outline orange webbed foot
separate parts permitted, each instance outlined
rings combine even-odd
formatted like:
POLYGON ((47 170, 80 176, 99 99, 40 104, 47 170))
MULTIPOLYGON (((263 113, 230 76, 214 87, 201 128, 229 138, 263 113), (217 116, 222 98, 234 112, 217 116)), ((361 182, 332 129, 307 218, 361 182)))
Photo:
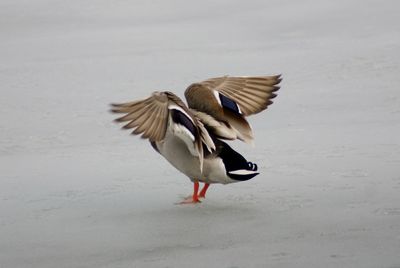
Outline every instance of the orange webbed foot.
POLYGON ((200 202, 198 194, 199 186, 199 182, 194 182, 194 188, 193 195, 186 198, 181 202, 177 204, 192 204, 201 203, 201 200, 200 202))
POLYGON ((183 205, 184 204, 194 204, 201 203, 201 202, 198 197, 197 197, 190 196, 186 198, 182 201, 177 204, 179 204, 183 205))

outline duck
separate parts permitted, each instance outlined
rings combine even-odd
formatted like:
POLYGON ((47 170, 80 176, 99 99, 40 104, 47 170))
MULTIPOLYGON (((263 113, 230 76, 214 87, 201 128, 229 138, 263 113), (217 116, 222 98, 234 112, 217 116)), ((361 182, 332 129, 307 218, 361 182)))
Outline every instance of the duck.
POLYGON ((161 155, 174 167, 189 178, 193 184, 193 194, 185 198, 180 204, 194 204, 199 203, 204 199, 211 184, 227 184, 246 181, 251 179, 259 174, 257 164, 250 162, 227 143, 229 141, 239 140, 249 144, 253 144, 254 137, 252 129, 246 118, 251 115, 256 114, 268 108, 272 103, 280 88, 279 84, 282 79, 281 75, 270 75, 268 76, 227 76, 212 78, 199 82, 193 83, 187 87, 184 93, 187 105, 176 95, 170 91, 154 91, 149 98, 128 102, 111 104, 111 112, 121 114, 115 121, 119 123, 124 123, 123 129, 133 129, 132 133, 148 140, 155 151, 161 155), (200 190, 200 183, 204 184, 200 190))

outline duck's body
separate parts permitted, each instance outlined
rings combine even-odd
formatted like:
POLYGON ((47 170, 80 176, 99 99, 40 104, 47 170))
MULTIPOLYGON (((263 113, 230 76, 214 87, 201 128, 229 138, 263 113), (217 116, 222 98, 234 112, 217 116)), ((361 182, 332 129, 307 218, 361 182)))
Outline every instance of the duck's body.
POLYGON ((160 142, 156 142, 153 146, 167 161, 177 169, 190 178, 193 182, 197 181, 210 184, 220 183, 221 184, 227 184, 247 180, 259 174, 257 172, 256 165, 246 161, 241 155, 236 152, 227 144, 219 140, 215 140, 216 146, 216 150, 211 153, 207 153, 204 157, 203 164, 203 170, 200 169, 198 156, 194 156, 188 148, 186 143, 179 138, 171 131, 167 129, 167 133, 164 141, 160 142))
POLYGON ((235 151, 226 143, 222 139, 232 140, 239 139, 251 144, 253 137, 252 131, 244 116, 256 113, 263 110, 272 103, 271 99, 276 96, 273 92, 280 88, 276 85, 281 81, 280 76, 268 76, 264 77, 225 77, 209 79, 201 83, 196 83, 189 86, 185 93, 189 106, 188 108, 177 96, 170 92, 154 92, 152 96, 144 100, 114 105, 113 112, 127 114, 116 120, 120 122, 129 121, 123 128, 135 128, 133 134, 143 133, 141 137, 149 139, 153 148, 168 160, 173 166, 191 179, 194 183, 194 194, 183 203, 198 203, 200 197, 204 197, 209 185, 215 183, 225 184, 248 180, 259 174, 257 170, 257 165, 247 161, 244 157, 235 151), (206 183, 199 194, 199 182, 206 183))

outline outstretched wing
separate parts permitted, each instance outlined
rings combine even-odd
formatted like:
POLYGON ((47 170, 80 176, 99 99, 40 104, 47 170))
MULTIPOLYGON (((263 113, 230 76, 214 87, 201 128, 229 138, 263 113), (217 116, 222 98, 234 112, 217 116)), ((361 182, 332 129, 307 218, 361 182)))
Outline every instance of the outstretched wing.
POLYGON ((215 149, 215 145, 201 121, 194 115, 191 112, 181 100, 181 99, 171 92, 155 92, 148 98, 143 100, 118 104, 112 104, 113 107, 111 112, 127 114, 115 120, 118 122, 129 122, 122 128, 129 129, 135 128, 131 134, 142 134, 141 137, 149 139, 152 142, 162 141, 165 137, 167 129, 169 124, 169 120, 172 120, 171 124, 175 124, 180 129, 185 129, 184 134, 178 136, 186 142, 190 151, 199 157, 201 169, 203 162, 203 143, 210 152, 215 149))
POLYGON ((148 138, 151 142, 160 141, 164 139, 167 127, 169 113, 168 106, 170 102, 170 99, 166 93, 162 92, 155 92, 148 98, 143 100, 118 104, 112 104, 112 112, 117 113, 124 113, 125 115, 114 120, 118 122, 129 122, 122 128, 129 129, 135 128, 132 134, 142 134, 141 138, 148 138))
POLYGON ((275 93, 279 88, 278 84, 282 81, 279 74, 274 76, 240 77, 230 77, 228 76, 208 79, 202 82, 192 84, 186 89, 185 94, 188 104, 190 108, 207 114, 219 121, 226 123, 236 131, 238 138, 246 142, 252 143, 253 136, 251 128, 245 117, 259 112, 265 109, 272 103, 272 99, 277 96, 275 93))
MULTIPOLYGON (((193 84, 186 90, 190 92, 192 86, 197 87, 199 84, 203 91, 212 91, 220 104, 224 107, 235 111, 245 116, 247 116, 258 113, 267 108, 272 103, 272 99, 276 97, 275 92, 281 88, 277 85, 281 82, 280 74, 273 76, 240 77, 230 77, 228 76, 209 79, 199 83, 193 84)), ((184 95, 188 98, 189 93, 184 95)))

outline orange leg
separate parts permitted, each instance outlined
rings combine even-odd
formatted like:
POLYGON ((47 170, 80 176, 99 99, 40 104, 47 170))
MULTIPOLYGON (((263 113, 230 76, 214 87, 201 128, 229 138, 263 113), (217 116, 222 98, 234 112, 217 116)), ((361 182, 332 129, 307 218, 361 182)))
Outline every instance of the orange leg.
POLYGON ((209 183, 205 183, 203 187, 198 196, 200 198, 205 198, 205 195, 208 189, 208 188, 210 185, 209 183))
POLYGON ((198 194, 199 186, 199 182, 194 182, 194 186, 193 195, 188 197, 189 198, 184 199, 180 204, 189 204, 200 203, 201 201, 200 202, 198 194))

